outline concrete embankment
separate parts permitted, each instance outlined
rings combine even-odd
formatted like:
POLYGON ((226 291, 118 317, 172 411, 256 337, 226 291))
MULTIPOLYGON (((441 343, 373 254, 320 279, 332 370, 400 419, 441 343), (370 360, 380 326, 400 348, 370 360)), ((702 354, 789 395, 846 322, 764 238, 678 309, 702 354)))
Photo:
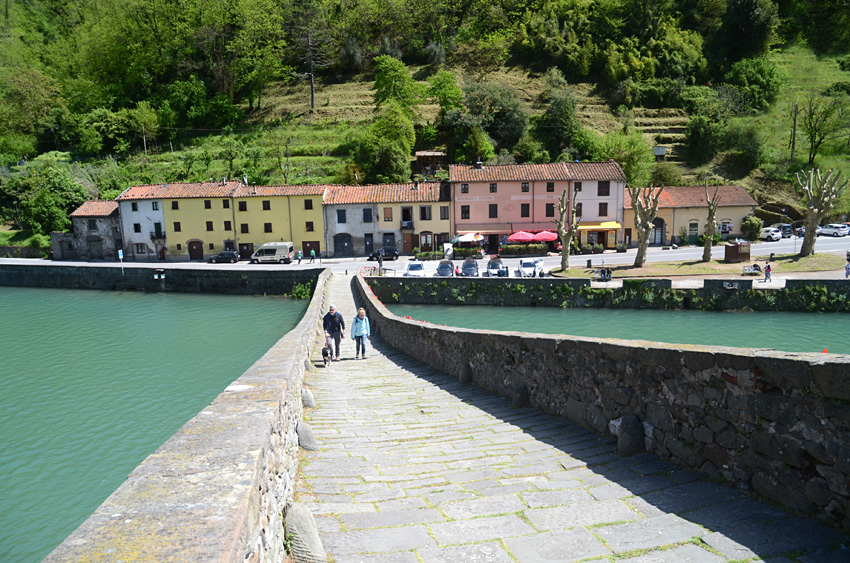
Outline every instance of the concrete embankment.
MULTIPOLYGON (((646 449, 669 461, 719 476, 742 489, 751 489, 782 506, 825 519, 845 530, 850 530, 850 442, 850 356, 788 353, 755 349, 669 345, 650 342, 472 330, 439 326, 393 317, 362 277, 356 277, 353 285, 374 324, 372 329, 388 343, 440 371, 512 399, 517 406, 528 405, 605 433, 615 433, 619 420, 634 413, 644 425, 646 449)), ((395 280, 396 284, 414 285, 410 280, 395 280)), ((404 291, 404 295, 420 296, 418 291, 404 291)))
MULTIPOLYGON (((101 506, 48 557, 46 561, 253 561, 281 562, 286 556, 281 516, 293 496, 299 449, 296 427, 302 416, 301 390, 310 355, 318 334, 324 288, 330 272, 314 270, 315 292, 303 320, 203 410, 143 462, 101 506)), ((209 290, 209 272, 205 272, 196 286, 209 290)), ((94 279, 97 275, 79 274, 77 280, 94 279)), ((71 279, 71 273, 56 274, 64 279, 71 279)), ((168 282, 185 274, 176 272, 168 282)), ((262 277, 259 271, 250 273, 262 277)))

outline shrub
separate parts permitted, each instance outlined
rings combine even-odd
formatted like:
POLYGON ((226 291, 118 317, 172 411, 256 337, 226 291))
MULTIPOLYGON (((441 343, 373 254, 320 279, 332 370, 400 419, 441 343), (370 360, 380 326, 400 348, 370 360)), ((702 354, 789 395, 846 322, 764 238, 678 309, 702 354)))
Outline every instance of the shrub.
POLYGON ((757 57, 749 59, 743 59, 735 63, 725 77, 727 83, 738 87, 746 94, 749 105, 756 111, 766 110, 775 98, 786 79, 785 75, 776 64, 763 57, 757 57))
POLYGON ((651 176, 653 185, 658 186, 679 186, 683 185, 683 179, 681 169, 675 164, 667 162, 660 162, 653 165, 651 176))
MULTIPOLYGON (((718 245, 721 241, 721 235, 719 232, 715 232, 712 238, 712 245, 718 245)), ((699 245, 704 247, 706 237, 704 232, 703 234, 699 235, 699 245)))
POLYGON ((758 217, 752 216, 748 216, 743 221, 741 227, 743 236, 750 240, 756 240, 759 236, 762 225, 762 221, 758 217))
POLYGON ((740 120, 732 120, 726 130, 726 143, 728 147, 736 149, 740 154, 744 163, 745 163, 752 169, 756 168, 762 163, 764 156, 763 140, 760 132, 754 123, 746 123, 740 120))
POLYGON ((847 55, 837 60, 840 69, 847 72, 850 72, 850 55, 847 55))
POLYGON ((687 228, 683 226, 683 227, 680 228, 679 235, 680 240, 679 244, 682 246, 687 246, 689 245, 688 240, 688 232, 687 228))
POLYGON ((604 248, 602 244, 594 244, 592 248, 592 252, 595 254, 600 254, 604 252, 604 248))
POLYGON ((687 127, 687 139, 688 153, 690 161, 695 164, 703 163, 709 161, 717 152, 721 146, 725 131, 725 127, 723 123, 714 121, 707 117, 698 115, 690 120, 687 127))
POLYGON ((624 243, 617 243, 616 245, 616 249, 618 252, 622 252, 627 250, 627 245, 624 243))
POLYGON ((581 245, 581 253, 584 254, 591 254, 593 251, 593 247, 589 244, 585 244, 581 245))
POLYGON ((850 82, 844 81, 836 82, 831 85, 824 90, 824 95, 833 97, 845 95, 850 95, 850 82))
POLYGON ((442 259, 444 255, 443 251, 428 251, 424 252, 414 252, 414 255, 417 260, 435 260, 442 259))

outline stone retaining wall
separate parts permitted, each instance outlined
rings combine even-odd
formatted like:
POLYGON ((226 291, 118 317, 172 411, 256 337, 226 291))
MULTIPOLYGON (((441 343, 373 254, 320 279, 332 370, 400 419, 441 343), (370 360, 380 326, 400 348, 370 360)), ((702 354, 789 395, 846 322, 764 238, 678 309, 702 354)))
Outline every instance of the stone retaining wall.
POLYGON ((32 264, 0 264, 0 286, 44 287, 73 289, 136 290, 154 292, 174 292, 264 295, 289 294, 295 284, 315 280, 323 270, 318 268, 308 269, 265 269, 261 266, 249 269, 235 269, 210 265, 208 269, 169 268, 167 264, 144 266, 131 265, 126 266, 82 264, 60 265, 47 262, 32 264))
POLYGON ((317 276, 314 296, 301 322, 211 403, 130 474, 125 483, 98 508, 96 512, 47 557, 45 561, 162 561, 283 562, 285 555, 282 512, 293 496, 299 451, 295 425, 302 416, 301 388, 312 349, 317 339, 328 270, 317 276))
POLYGON ((41 249, 31 247, 9 246, 0 246, 0 257, 9 258, 41 258, 41 249))
POLYGON ((644 423, 647 449, 669 461, 719 476, 741 489, 752 489, 782 506, 827 520, 845 530, 850 530, 850 405, 850 356, 794 353, 721 347, 670 345, 650 342, 472 330, 440 326, 393 317, 362 277, 358 276, 352 282, 372 321, 373 332, 380 335, 386 343, 443 372, 551 414, 564 417, 602 433, 613 432, 612 422, 633 413, 644 423))

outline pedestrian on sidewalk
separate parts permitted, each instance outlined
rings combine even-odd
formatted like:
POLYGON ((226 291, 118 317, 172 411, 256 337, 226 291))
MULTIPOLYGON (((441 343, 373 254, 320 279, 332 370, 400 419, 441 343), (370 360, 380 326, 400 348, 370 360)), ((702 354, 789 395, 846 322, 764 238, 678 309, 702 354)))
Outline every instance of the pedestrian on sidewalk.
POLYGON ((845 266, 845 278, 846 280, 849 276, 850 278, 850 261, 848 261, 845 266))
POLYGON ((299 264, 300 266, 302 259, 302 252, 300 249, 297 254, 298 265, 299 264))
POLYGON ((311 249, 310 252, 310 263, 314 263, 315 261, 316 253, 314 249, 311 249))
POLYGON ((362 358, 366 360, 366 339, 370 337, 370 325, 369 320, 366 316, 365 309, 361 307, 352 322, 351 333, 352 340, 355 340, 356 352, 355 359, 359 359, 362 350, 362 358))
POLYGON ((771 281, 771 275, 772 269, 770 263, 766 263, 765 270, 764 268, 765 275, 765 279, 762 281, 767 282, 771 281))
POLYGON ((341 338, 344 338, 345 326, 344 320, 341 314, 337 312, 334 305, 330 305, 328 313, 323 318, 323 327, 333 340, 335 347, 335 360, 340 361, 340 344, 341 338))

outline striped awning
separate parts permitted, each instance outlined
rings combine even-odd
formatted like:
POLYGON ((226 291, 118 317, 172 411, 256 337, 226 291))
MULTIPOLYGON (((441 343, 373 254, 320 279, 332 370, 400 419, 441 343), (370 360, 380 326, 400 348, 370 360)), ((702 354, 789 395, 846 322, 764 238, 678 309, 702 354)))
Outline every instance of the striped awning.
POLYGON ((617 230, 622 228, 622 226, 619 222, 615 221, 604 221, 602 222, 583 222, 579 224, 578 230, 617 230))

